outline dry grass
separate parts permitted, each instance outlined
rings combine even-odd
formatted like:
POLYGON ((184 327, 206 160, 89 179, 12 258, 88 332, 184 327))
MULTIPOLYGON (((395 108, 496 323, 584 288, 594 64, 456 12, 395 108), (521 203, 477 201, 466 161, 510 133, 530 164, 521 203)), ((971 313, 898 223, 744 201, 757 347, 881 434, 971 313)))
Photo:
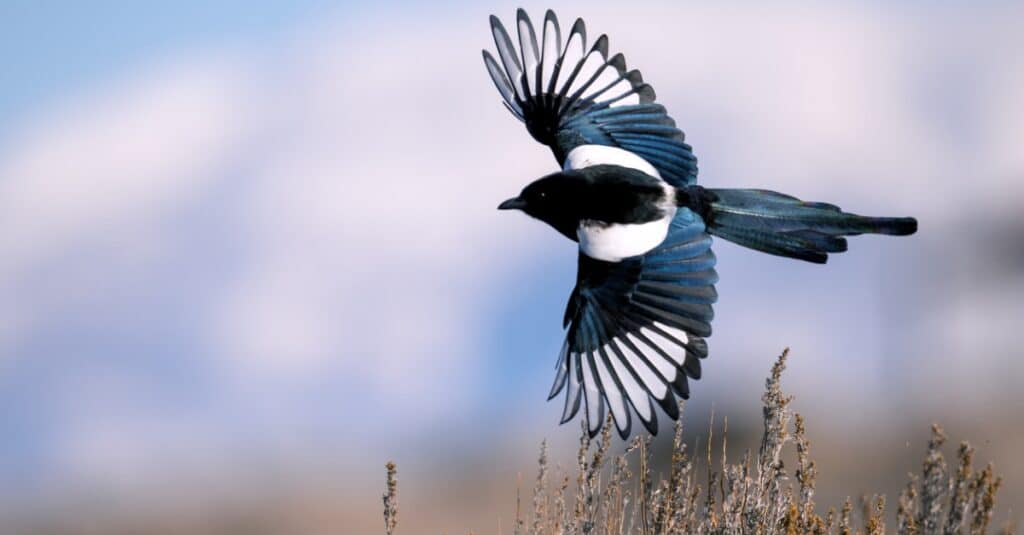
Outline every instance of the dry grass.
MULTIPOLYGON (((934 425, 920 476, 913 475, 897 501, 894 523, 886 524, 887 509, 885 496, 860 497, 860 515, 854 515, 854 502, 848 498, 838 511, 833 507, 822 513, 814 501, 816 471, 802 417, 789 408, 792 398, 781 391, 780 378, 785 366, 788 349, 774 363, 762 398, 764 431, 756 453, 749 451, 737 462, 729 462, 726 455, 727 432, 723 432, 720 452, 716 458, 712 424, 703 454, 687 451, 682 418, 676 423, 668 474, 652 475, 651 437, 639 436, 630 441, 621 455, 609 457, 613 429, 609 420, 594 445, 582 429, 573 488, 570 475, 549 467, 546 442, 541 447, 529 521, 523 519, 517 490, 516 519, 513 530, 516 535, 715 534, 757 533, 762 534, 884 534, 890 525, 897 534, 980 534, 989 532, 995 497, 1001 483, 990 464, 980 471, 973 468, 973 449, 965 442, 959 446, 955 470, 950 472, 941 448, 947 439, 938 425, 934 425), (791 478, 782 458, 790 445, 797 461, 791 478)), ((394 464, 389 463, 384 515, 388 535, 394 532, 397 518, 394 464)), ((1003 526, 999 533, 1012 533, 1012 526, 1003 526)))
POLYGON ((386 491, 383 497, 384 515, 386 531, 387 535, 392 535, 397 525, 398 506, 397 497, 397 472, 395 464, 389 461, 386 465, 387 476, 386 491))

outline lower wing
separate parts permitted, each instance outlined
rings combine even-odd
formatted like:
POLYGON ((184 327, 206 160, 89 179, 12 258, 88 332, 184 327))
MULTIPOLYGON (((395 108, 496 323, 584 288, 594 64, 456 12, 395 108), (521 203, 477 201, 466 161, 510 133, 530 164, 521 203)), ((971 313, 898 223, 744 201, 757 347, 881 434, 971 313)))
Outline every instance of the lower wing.
POLYGON ((703 221, 690 210, 681 208, 671 223, 667 237, 659 246, 643 255, 616 262, 605 262, 580 254, 577 282, 566 311, 567 336, 560 355, 557 374, 549 399, 566 390, 562 422, 570 421, 584 405, 589 432, 593 437, 601 428, 607 409, 611 411, 620 436, 627 438, 631 431, 631 414, 635 413, 652 435, 658 432, 655 403, 673 420, 679 417, 676 397, 689 398, 688 378, 699 379, 701 372, 700 360, 707 355, 706 337, 711 334, 712 304, 717 300, 715 258, 703 221))

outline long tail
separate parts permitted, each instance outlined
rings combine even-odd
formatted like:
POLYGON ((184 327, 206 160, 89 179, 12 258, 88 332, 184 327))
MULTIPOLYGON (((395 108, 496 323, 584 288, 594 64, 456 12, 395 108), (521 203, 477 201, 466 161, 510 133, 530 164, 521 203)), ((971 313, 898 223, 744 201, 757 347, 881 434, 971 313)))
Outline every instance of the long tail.
POLYGON ((835 205, 818 202, 804 202, 794 197, 772 191, 751 189, 708 189, 704 191, 703 213, 709 233, 743 246, 771 254, 825 264, 829 254, 847 251, 847 240, 843 237, 863 234, 910 235, 917 231, 917 220, 910 217, 867 217, 845 212, 835 205))

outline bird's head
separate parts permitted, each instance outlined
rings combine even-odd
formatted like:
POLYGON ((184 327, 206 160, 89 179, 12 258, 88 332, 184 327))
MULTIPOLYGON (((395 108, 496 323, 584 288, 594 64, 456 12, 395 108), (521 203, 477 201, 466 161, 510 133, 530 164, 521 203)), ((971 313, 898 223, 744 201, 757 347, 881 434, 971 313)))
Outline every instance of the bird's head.
POLYGON ((572 239, 576 239, 575 231, 580 219, 578 206, 587 184, 586 178, 578 174, 558 172, 541 178, 526 186, 519 195, 503 202, 498 206, 498 210, 520 210, 533 217, 549 224, 572 239))

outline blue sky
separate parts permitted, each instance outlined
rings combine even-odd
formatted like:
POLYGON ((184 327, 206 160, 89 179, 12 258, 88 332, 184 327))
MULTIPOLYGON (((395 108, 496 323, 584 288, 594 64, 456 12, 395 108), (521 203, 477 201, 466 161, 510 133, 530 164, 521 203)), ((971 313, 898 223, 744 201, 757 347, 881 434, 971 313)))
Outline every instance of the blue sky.
POLYGON ((0 60, 5 66, 0 95, 0 133, 8 134, 12 124, 21 124, 34 110, 117 77, 163 58, 180 55, 183 50, 230 46, 272 40, 299 24, 327 11, 339 9, 340 4, 323 0, 302 0, 293 2, 193 1, 146 3, 120 1, 76 2, 29 2, 13 0, 0 6, 4 29, 0 34, 0 60))
MULTIPOLYGON (((252 455, 285 458, 346 451, 355 477, 375 478, 379 456, 427 451, 420 468, 448 455, 485 454, 487 444, 531 445, 546 435, 571 439, 574 429, 554 427, 561 407, 545 402, 560 341, 562 310, 574 276, 573 246, 536 222, 493 210, 496 203, 554 167, 553 161, 503 109, 479 61, 479 48, 490 47, 486 14, 513 15, 513 7, 438 7, 413 11, 391 4, 180 2, 155 8, 127 2, 43 7, 36 3, 6 3, 2 9, 0 116, 0 310, 0 434, 0 480, 41 488, 70 481, 112 487, 166 474, 168 464, 199 469, 252 455)), ((908 3, 893 11, 879 4, 787 5, 774 9, 657 4, 625 14, 602 4, 559 7, 563 19, 579 12, 651 81, 696 148, 705 185, 769 187, 862 212, 919 216, 923 232, 909 240, 859 239, 825 268, 765 257, 719 242, 720 300, 704 379, 694 387, 696 407, 749 413, 771 358, 786 344, 794 348, 790 378, 810 413, 833 415, 823 429, 860 435, 895 404, 918 416, 972 419, 994 403, 1020 407, 1023 372, 1012 328, 1021 318, 1019 267, 1001 260, 998 236, 1018 234, 1023 164, 1016 142, 1024 132, 1023 72, 1014 6, 945 7, 908 3), (954 381, 959 387, 955 407, 941 396, 954 381)))

